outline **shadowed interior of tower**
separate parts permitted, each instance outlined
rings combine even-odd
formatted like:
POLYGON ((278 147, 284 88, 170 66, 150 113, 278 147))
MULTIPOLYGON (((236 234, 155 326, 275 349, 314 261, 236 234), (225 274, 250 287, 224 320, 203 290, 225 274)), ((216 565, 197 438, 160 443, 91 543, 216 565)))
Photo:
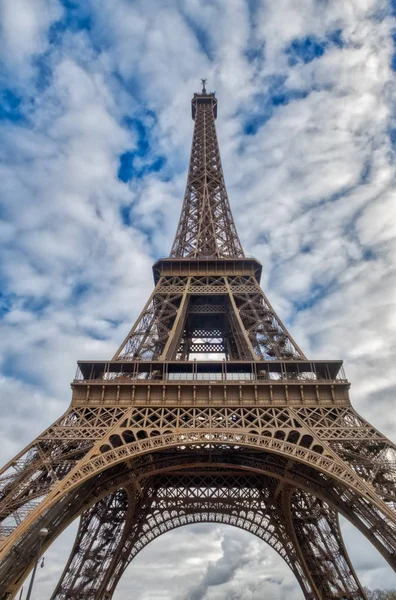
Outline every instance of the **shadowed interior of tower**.
POLYGON ((229 338, 228 332, 229 326, 227 316, 229 313, 226 296, 214 296, 210 297, 200 296, 191 296, 189 300, 189 304, 187 308, 187 317, 181 337, 180 345, 177 351, 176 358, 183 360, 197 360, 210 358, 220 360, 233 357, 232 350, 227 342, 229 338))

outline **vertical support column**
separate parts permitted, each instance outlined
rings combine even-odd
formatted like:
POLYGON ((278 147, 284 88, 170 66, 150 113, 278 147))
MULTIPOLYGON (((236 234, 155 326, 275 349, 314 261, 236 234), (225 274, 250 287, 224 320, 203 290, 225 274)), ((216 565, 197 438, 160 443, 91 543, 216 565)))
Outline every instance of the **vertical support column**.
POLYGON ((83 513, 74 545, 65 569, 52 595, 50 600, 78 600, 82 598, 86 600, 94 600, 97 596, 97 591, 102 580, 105 576, 107 568, 122 537, 130 500, 127 493, 124 489, 119 489, 98 502, 92 507, 83 513))
POLYGON ((341 598, 345 600, 367 600, 365 593, 355 573, 342 540, 337 513, 321 500, 300 489, 283 488, 283 505, 290 532, 294 539, 297 551, 302 559, 306 577, 310 582, 314 591, 316 600, 337 600, 341 598))
POLYGON ((188 292, 191 281, 190 276, 186 281, 182 299, 171 331, 168 340, 160 357, 159 360, 175 360, 176 354, 182 337, 183 329, 185 325, 188 303, 188 292))
POLYGON ((228 294, 231 308, 233 313, 230 317, 230 322, 236 322, 239 330, 237 333, 241 339, 238 345, 243 347, 243 351, 241 353, 241 358, 245 360, 248 359, 258 360, 259 358, 255 352, 247 331, 246 330, 240 315, 227 277, 224 278, 224 279, 228 294))

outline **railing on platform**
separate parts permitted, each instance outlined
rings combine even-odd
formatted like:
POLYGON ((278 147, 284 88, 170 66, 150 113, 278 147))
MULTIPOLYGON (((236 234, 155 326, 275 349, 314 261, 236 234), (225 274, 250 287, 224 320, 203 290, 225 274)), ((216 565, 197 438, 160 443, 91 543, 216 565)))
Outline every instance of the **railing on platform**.
POLYGON ((221 361, 191 361, 187 362, 179 361, 170 362, 150 361, 119 361, 115 362, 95 361, 79 361, 74 383, 110 383, 116 380, 118 384, 132 381, 147 380, 159 382, 183 381, 212 382, 276 382, 293 381, 308 382, 347 382, 343 367, 342 361, 296 361, 259 361, 255 362, 221 361))

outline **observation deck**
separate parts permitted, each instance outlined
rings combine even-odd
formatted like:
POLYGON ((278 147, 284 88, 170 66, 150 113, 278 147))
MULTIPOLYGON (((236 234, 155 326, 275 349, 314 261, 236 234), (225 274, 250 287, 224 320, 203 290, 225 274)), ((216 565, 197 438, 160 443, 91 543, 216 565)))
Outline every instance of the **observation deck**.
POLYGON ((309 405, 349 405, 349 383, 345 376, 342 360, 324 361, 278 361, 164 361, 79 361, 76 376, 72 383, 73 393, 73 405, 97 404, 114 405, 210 405, 309 405))
POLYGON ((207 105, 212 107, 214 119, 218 118, 217 117, 217 100, 214 93, 206 93, 206 89, 202 94, 195 93, 191 102, 192 108, 192 119, 195 120, 196 110, 199 105, 207 105))
POLYGON ((262 271, 262 265, 255 257, 231 258, 218 258, 214 257, 202 258, 190 258, 179 257, 175 258, 161 258, 154 263, 153 268, 153 272, 155 284, 157 284, 161 276, 178 276, 182 277, 195 276, 253 276, 259 284, 260 283, 262 271))

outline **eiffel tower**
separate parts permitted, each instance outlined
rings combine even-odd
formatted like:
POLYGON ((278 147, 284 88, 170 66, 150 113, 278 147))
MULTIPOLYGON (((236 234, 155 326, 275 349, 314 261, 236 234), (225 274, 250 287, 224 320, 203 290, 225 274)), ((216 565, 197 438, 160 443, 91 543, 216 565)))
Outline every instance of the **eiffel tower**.
POLYGON ((76 517, 81 517, 76 541, 51 600, 110 600, 127 566, 142 548, 162 533, 190 523, 224 523, 249 531, 273 547, 293 571, 307 600, 366 599, 343 543, 338 516, 343 515, 367 537, 395 570, 396 564, 395 445, 355 412, 349 401, 349 386, 340 360, 308 360, 284 326, 260 288, 261 263, 244 254, 233 219, 226 190, 215 127, 217 100, 214 93, 207 93, 203 79, 203 90, 192 98, 193 139, 187 184, 180 220, 169 258, 158 260, 153 267, 155 288, 137 321, 111 360, 79 362, 72 388, 72 402, 64 414, 1 470, 0 599, 14 598, 33 565, 38 549, 40 528, 48 528, 45 550, 76 517))

